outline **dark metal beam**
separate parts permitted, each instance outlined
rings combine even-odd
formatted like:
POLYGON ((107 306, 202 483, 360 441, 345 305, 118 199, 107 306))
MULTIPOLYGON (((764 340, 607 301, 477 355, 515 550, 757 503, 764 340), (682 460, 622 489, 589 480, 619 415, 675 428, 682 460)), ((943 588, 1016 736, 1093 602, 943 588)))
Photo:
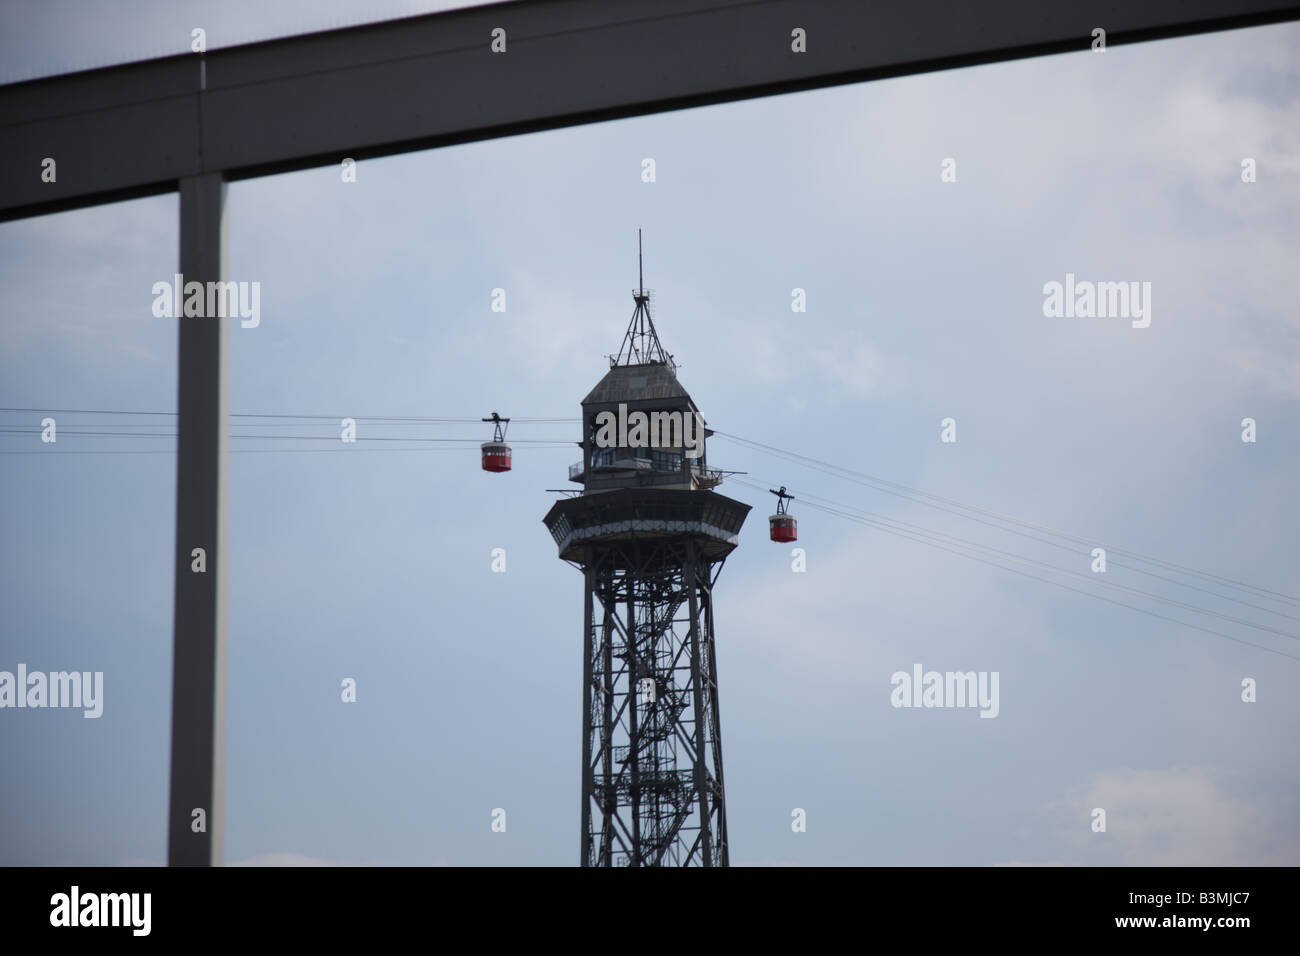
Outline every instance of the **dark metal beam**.
POLYGON ((1094 27, 1105 28, 1108 45, 1300 18, 1296 0, 1144 0, 1140 3, 1022 0, 644 0, 613 4, 602 0, 525 0, 126 65, 0 87, 0 220, 172 190, 180 178, 220 171, 226 180, 599 120, 964 65, 1089 48, 1094 27), (491 33, 497 26, 506 30, 506 53, 491 52, 491 33), (791 52, 791 30, 807 31, 807 53, 791 52), (42 160, 57 161, 57 181, 41 181, 42 160))
MULTIPOLYGON (((225 742, 227 599, 228 323, 234 319, 217 317, 181 317, 179 325, 176 561, 168 855, 169 865, 220 865, 223 851, 225 742)), ((217 173, 180 181, 180 267, 185 282, 225 281, 226 243, 224 208, 225 184, 217 173)))

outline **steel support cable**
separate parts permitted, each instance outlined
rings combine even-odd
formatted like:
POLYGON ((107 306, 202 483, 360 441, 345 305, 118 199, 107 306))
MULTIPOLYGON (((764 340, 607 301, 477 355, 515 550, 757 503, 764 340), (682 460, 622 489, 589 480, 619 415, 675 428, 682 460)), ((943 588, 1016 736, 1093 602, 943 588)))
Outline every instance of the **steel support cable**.
MULTIPOLYGON (((1108 561, 1109 566, 1122 568, 1220 599, 1291 620, 1300 621, 1300 618, 1275 609, 1226 595, 1118 561, 1108 561)), ((838 502, 805 493, 800 496, 803 501, 819 501, 827 505, 854 511, 858 514, 892 522, 927 533, 939 533, 919 525, 913 525, 900 519, 891 518, 838 502)), ((1063 550, 1076 555, 1080 553, 1075 547, 1008 528, 977 518, 969 519, 1001 531, 1006 532, 1063 550)), ((943 508, 937 509, 964 518, 971 517, 943 508)), ((958 541, 965 539, 949 536, 958 541)), ((1061 568, 1066 573, 1074 573, 1061 568)))
MULTIPOLYGON (((275 418, 337 421, 349 417, 359 421, 381 421, 425 423, 481 424, 481 416, 440 417, 404 416, 370 416, 358 415, 336 416, 314 414, 310 415, 298 415, 274 413, 231 413, 230 418, 275 418)), ((86 414, 144 416, 176 416, 177 412, 157 411, 20 407, 0 407, 0 412, 6 413, 61 414, 86 414)), ((582 419, 569 417, 524 417, 512 418, 512 422, 529 423, 578 423, 582 419)))
MULTIPOLYGON (((924 498, 943 502, 965 510, 976 512, 1024 527, 1065 538, 1081 544, 1098 545, 1098 541, 1016 518, 974 505, 970 505, 871 475, 720 431, 714 430, 715 435, 753 449, 763 451, 818 470, 833 469, 828 474, 932 507, 945 511, 924 498), (874 483, 891 486, 903 492, 877 487, 874 483)), ((1300 598, 1126 549, 1110 546, 1108 550, 1164 567, 1168 569, 1209 579, 1226 586, 1248 592, 1256 592, 1254 596, 1284 601, 1300 607, 1300 598)), ((980 520, 957 512, 950 512, 971 520, 980 520)))
MULTIPOLYGON (((1074 550, 1069 546, 933 504, 937 501, 1086 545, 1096 541, 933 494, 882 478, 714 429, 715 435, 751 448, 799 463, 825 474, 847 480, 1010 533, 1068 551, 1074 550), (894 491, 876 485, 887 485, 902 491, 894 491)), ((1110 547, 1112 551, 1185 574, 1207 579, 1251 595, 1300 605, 1300 599, 1274 591, 1122 548, 1110 547)), ((1117 561, 1110 561, 1112 565, 1267 613, 1294 620, 1300 618, 1117 561)), ((479 425, 480 419, 468 417, 353 416, 355 421, 376 424, 389 423, 479 425)), ((48 409, 0 407, 0 412, 39 412, 164 416, 176 414, 166 412, 80 409, 48 409)), ((281 415, 269 413, 236 413, 231 418, 252 419, 279 418, 334 422, 342 419, 335 416, 311 415, 281 415)), ((398 436, 369 436, 357 441, 442 442, 469 441, 469 439, 405 438, 398 436)), ((282 438, 289 440, 334 440, 332 436, 235 435, 231 439, 282 438)), ((145 433, 65 432, 83 437, 107 436, 126 437, 175 437, 145 433)), ((514 439, 521 444, 529 443, 547 447, 564 447, 577 443, 559 439, 514 439)), ((554 423, 577 423, 579 419, 535 417, 514 419, 521 424, 554 423)), ((247 427, 292 427, 288 422, 244 422, 247 427)), ((39 429, 0 429, 0 433, 37 434, 39 429)), ((0 454, 22 454, 27 452, 0 451, 0 454)))
MULTIPOLYGON (((957 550, 909 531, 891 527, 882 522, 817 504, 805 498, 798 498, 811 508, 879 530, 962 557, 1068 590, 1138 612, 1295 660, 1300 660, 1299 656, 1249 641, 1212 629, 1165 615, 1057 581, 1035 575, 1013 567, 1009 567, 975 553, 957 550)), ((766 490, 759 486, 733 477, 732 480, 757 490, 766 490)), ((965 550, 976 551, 980 546, 967 546, 965 550)), ((1166 600, 1157 596, 1144 595, 1159 600, 1166 600)), ((1207 613, 1203 609, 1192 608, 1207 613)))
MULTIPOLYGON (((478 451, 479 445, 460 446, 339 448, 231 448, 230 454, 347 454, 381 452, 432 452, 455 451, 478 451)), ((163 449, 64 450, 38 450, 0 451, 0 455, 28 455, 47 456, 70 455, 115 455, 148 454, 175 455, 176 449, 163 449)), ((533 449, 569 448, 567 443, 563 445, 536 445, 533 449)))

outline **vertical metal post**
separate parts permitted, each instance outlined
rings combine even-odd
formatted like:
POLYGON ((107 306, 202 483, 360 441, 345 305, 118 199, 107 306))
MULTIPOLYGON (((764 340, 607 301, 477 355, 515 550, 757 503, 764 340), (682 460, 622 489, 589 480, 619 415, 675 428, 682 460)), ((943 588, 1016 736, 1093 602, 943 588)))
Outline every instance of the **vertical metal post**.
MULTIPOLYGON (((720 707, 718 697, 718 669, 716 655, 716 636, 712 600, 712 584, 710 584, 703 600, 703 620, 706 627, 707 639, 708 688, 714 770, 718 794, 725 794, 720 721, 720 707)), ((717 818, 714 836, 715 849, 719 858, 719 866, 729 867, 729 849, 726 818, 725 801, 722 797, 715 797, 714 810, 717 818)))
POLYGON ((580 866, 585 867, 591 865, 592 850, 591 805, 594 794, 592 762, 592 719, 595 702, 593 688, 593 670, 594 636, 593 605, 595 600, 596 572, 592 559, 591 548, 587 547, 584 553, 584 572, 585 576, 583 678, 582 707, 582 756, 581 783, 582 805, 580 827, 580 866))
POLYGON ((604 682, 602 693, 603 708, 601 738, 602 772, 604 784, 602 795, 602 824, 601 847, 598 865, 610 867, 612 859, 617 797, 613 781, 614 697, 613 654, 612 643, 614 639, 614 598, 613 572, 602 570, 600 579, 604 595, 602 599, 603 619, 601 634, 601 641, 604 682))
POLYGON ((631 819, 633 844, 631 866, 638 867, 643 865, 641 826, 641 793, 639 753, 641 747, 637 705, 640 658, 639 636, 637 630, 635 610, 635 586, 636 578, 630 570, 625 572, 622 579, 626 592, 627 627, 625 632, 627 653, 625 657, 627 673, 626 679, 628 699, 629 729, 629 758, 631 765, 631 819))
POLYGON ((702 683, 705 678, 701 668, 701 633, 697 594, 700 570, 694 543, 687 540, 683 576, 687 591, 690 617, 690 629, 689 633, 694 703, 694 722, 692 746, 695 752, 694 783, 698 795, 703 867, 713 866, 713 851, 708 793, 706 758, 710 714, 705 710, 702 683))
MULTIPOLYGON (((179 326, 177 504, 168 863, 173 866, 221 865, 223 856, 225 740, 227 589, 228 319, 206 315, 202 317, 183 317, 184 285, 181 301, 176 303, 179 326)), ((184 282, 225 281, 226 262, 224 216, 225 184, 219 172, 180 180, 180 269, 184 282)))

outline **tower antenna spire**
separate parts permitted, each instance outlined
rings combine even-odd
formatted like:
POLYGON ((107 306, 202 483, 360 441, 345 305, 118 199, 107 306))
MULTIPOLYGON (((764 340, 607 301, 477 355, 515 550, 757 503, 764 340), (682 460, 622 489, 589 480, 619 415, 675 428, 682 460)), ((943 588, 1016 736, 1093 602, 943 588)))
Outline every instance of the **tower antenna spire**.
POLYGON ((675 370, 676 366, 671 355, 664 350, 659 340, 651 315, 650 304, 651 296, 644 288, 642 230, 638 228, 638 289, 633 292, 635 308, 618 355, 611 357, 611 366, 639 364, 662 363, 675 370))

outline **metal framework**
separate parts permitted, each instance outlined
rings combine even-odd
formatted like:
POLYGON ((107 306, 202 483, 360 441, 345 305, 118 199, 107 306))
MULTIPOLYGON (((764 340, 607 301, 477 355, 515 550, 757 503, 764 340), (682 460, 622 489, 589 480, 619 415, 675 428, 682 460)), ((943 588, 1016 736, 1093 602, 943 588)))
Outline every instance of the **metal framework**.
POLYGON ((729 865, 713 623, 712 586, 716 578, 689 539, 673 538, 643 545, 635 539, 589 549, 585 570, 587 639, 584 650, 583 796, 581 864, 589 866, 724 866, 729 865))
MULTIPOLYGON (((180 264, 187 281, 224 281, 223 185, 230 180, 570 125, 1013 58, 1088 49, 1093 28, 1105 28, 1107 46, 1300 18, 1295 0, 1153 0, 1124 4, 1095 0, 1046 5, 1040 0, 638 0, 526 0, 124 65, 0 87, 0 221, 167 192, 180 193, 180 264), (507 53, 492 53, 490 41, 495 30, 506 30, 507 53), (56 181, 42 177, 46 157, 58 161, 56 181), (793 51, 793 30, 805 31, 805 53, 793 51)), ((181 321, 179 360, 176 582, 169 863, 220 863, 224 764, 227 370, 225 324, 187 318, 181 321), (209 572, 191 577, 190 553, 205 547, 209 572), (197 833, 186 824, 195 808, 207 810, 208 829, 197 833)))
POLYGON ((563 558, 577 565, 584 573, 581 866, 729 866, 713 604, 714 586, 750 506, 710 491, 624 488, 556 502, 545 519, 563 558))

